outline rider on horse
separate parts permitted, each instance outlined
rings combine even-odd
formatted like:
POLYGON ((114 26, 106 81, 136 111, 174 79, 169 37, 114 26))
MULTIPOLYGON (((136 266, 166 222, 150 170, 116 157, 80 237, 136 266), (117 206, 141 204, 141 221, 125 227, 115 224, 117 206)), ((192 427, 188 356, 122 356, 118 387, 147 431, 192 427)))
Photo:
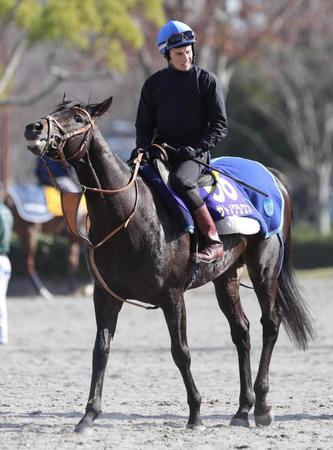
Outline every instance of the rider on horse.
POLYGON ((162 27, 157 36, 157 45, 160 52, 168 61, 168 67, 155 73, 147 79, 143 86, 136 119, 136 149, 132 151, 131 160, 135 158, 139 151, 145 150, 145 155, 150 161, 158 156, 157 146, 151 146, 152 143, 157 144, 166 143, 175 148, 174 152, 169 147, 167 151, 171 170, 170 182, 172 187, 186 203, 204 239, 204 246, 199 251, 197 258, 208 263, 223 257, 223 245, 210 214, 198 191, 198 180, 205 168, 200 162, 209 163, 211 150, 227 135, 228 129, 224 100, 220 83, 214 74, 194 65, 196 35, 188 25, 178 21, 171 21, 162 27))

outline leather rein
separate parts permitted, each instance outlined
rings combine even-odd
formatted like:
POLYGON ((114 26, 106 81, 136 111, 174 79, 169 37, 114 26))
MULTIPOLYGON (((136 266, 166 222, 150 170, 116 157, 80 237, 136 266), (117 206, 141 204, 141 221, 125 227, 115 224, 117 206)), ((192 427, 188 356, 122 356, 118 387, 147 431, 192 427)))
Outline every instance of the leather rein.
MULTIPOLYGON (((65 221, 69 231, 85 242, 88 246, 88 254, 90 263, 93 273, 95 279, 104 290, 120 301, 129 304, 146 309, 155 309, 159 306, 148 306, 123 298, 113 291, 104 280, 97 267, 95 260, 94 253, 95 249, 99 248, 124 228, 126 228, 136 212, 138 200, 138 193, 137 178, 143 154, 140 152, 134 161, 135 165, 133 173, 129 182, 126 186, 118 189, 108 189, 96 188, 83 185, 75 180, 72 180, 81 187, 82 191, 78 193, 67 192, 61 189, 47 163, 43 158, 48 151, 52 148, 54 157, 49 156, 51 159, 62 162, 64 166, 68 169, 68 161, 79 158, 87 151, 87 144, 90 140, 91 131, 94 125, 94 121, 88 112, 84 109, 74 105, 73 109, 83 113, 88 117, 88 124, 72 132, 67 132, 51 114, 43 118, 48 122, 48 135, 45 147, 41 155, 40 155, 57 190, 60 191, 62 208, 65 221), (130 189, 134 184, 136 194, 134 207, 128 218, 94 245, 88 237, 88 233, 84 236, 80 230, 77 219, 80 202, 82 197, 86 191, 111 195, 124 192, 130 189), (85 133, 80 146, 73 155, 66 157, 64 153, 64 148, 69 138, 85 133), (52 126, 55 125, 60 134, 51 134, 52 126)), ((69 177, 73 177, 67 169, 69 177)), ((85 227, 88 229, 88 222, 85 227)))

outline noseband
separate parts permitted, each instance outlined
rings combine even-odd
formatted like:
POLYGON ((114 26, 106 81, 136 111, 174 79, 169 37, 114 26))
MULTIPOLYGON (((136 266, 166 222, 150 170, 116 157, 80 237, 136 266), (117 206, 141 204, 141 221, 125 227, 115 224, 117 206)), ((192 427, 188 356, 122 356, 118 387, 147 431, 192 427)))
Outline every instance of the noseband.
POLYGON ((48 127, 48 135, 45 147, 40 157, 43 158, 44 155, 51 149, 56 151, 54 156, 49 158, 55 160, 59 160, 68 161, 77 158, 82 152, 87 141, 90 136, 90 132, 94 123, 93 119, 88 112, 84 109, 77 106, 72 107, 72 108, 85 114, 88 119, 88 124, 76 130, 71 132, 67 132, 63 127, 51 114, 43 118, 43 119, 47 121, 48 127), (85 133, 83 139, 79 148, 72 156, 66 157, 63 150, 68 140, 73 137, 79 135, 85 133), (51 134, 54 124, 58 130, 58 134, 51 134))

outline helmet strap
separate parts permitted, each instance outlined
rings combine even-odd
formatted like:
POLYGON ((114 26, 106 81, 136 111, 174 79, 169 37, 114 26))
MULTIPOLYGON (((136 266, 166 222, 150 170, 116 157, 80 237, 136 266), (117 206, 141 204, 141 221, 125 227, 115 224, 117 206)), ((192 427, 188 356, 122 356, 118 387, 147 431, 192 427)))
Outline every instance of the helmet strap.
POLYGON ((196 53, 195 50, 195 46, 196 45, 192 44, 192 56, 193 54, 192 60, 192 64, 196 63, 195 62, 196 53))

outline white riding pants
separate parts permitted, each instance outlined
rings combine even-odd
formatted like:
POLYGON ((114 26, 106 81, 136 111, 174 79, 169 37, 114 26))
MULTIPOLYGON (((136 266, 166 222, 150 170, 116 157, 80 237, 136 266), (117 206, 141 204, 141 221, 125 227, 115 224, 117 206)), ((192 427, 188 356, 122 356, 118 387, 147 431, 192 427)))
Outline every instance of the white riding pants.
POLYGON ((7 344, 8 340, 8 322, 7 311, 6 296, 7 292, 8 284, 11 274, 11 265, 10 261, 8 257, 0 254, 0 344, 7 344))

